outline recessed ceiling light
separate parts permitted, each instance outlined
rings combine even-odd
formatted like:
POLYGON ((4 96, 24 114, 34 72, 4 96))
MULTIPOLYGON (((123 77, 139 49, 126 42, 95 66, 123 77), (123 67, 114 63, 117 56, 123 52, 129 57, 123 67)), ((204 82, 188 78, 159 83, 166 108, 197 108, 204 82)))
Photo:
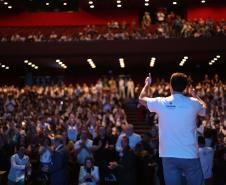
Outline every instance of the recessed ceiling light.
POLYGON ((28 65, 32 65, 31 61, 30 63, 29 61, 28 65))
POLYGON ((51 4, 48 2, 46 2, 46 6, 49 6, 51 4))
POLYGON ((8 65, 5 69, 9 69, 8 65))
POLYGON ((149 0, 145 0, 145 2, 149 2, 149 0))
POLYGON ((8 6, 8 9, 12 9, 12 6, 8 6))
POLYGON ((149 6, 149 3, 146 3, 143 5, 148 6, 149 6))
POLYGON ((4 2, 4 5, 8 5, 8 2, 4 2))
POLYGON ((24 60, 24 63, 28 63, 28 60, 24 60))
POLYGON ((121 3, 121 0, 118 0, 115 2, 120 3, 121 3))
POLYGON ((123 6, 121 4, 117 4, 118 9, 119 8, 123 6))
POLYGON ((189 56, 184 56, 184 60, 185 58, 187 61, 188 57, 189 56))
POLYGON ((177 2, 175 1, 173 1, 173 5, 177 5, 177 2))
POLYGON ((218 58, 220 58, 220 55, 215 56, 218 58))
POLYGON ((93 5, 93 1, 89 1, 90 6, 92 3, 93 5))
POLYGON ((201 2, 201 3, 205 3, 207 1, 203 0, 201 2))
POLYGON ((94 8, 95 6, 94 5, 90 5, 90 8, 94 8))
POLYGON ((38 69, 38 66, 35 66, 35 69, 38 69))
POLYGON ((59 63, 60 61, 60 59, 56 59, 56 62, 59 63))
POLYGON ((63 5, 66 6, 67 4, 67 2, 64 2, 63 5))
POLYGON ((30 65, 33 67, 35 67, 35 64, 30 65))

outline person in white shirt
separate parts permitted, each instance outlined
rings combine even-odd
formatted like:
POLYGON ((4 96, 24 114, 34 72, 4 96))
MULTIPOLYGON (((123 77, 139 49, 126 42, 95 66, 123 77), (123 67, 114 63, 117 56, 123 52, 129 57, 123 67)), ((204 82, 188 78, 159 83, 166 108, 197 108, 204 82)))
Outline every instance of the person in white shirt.
POLYGON ((205 181, 205 185, 211 185, 213 173, 212 171, 213 167, 213 165, 214 151, 212 147, 205 146, 205 138, 201 136, 198 137, 199 151, 199 155, 202 169, 205 181))
POLYGON ((96 166, 94 166, 94 162, 93 158, 89 157, 88 156, 85 160, 84 164, 85 165, 80 167, 79 178, 79 185, 96 185, 99 181, 99 168, 96 166))
POLYGON ((49 168, 51 164, 52 160, 52 152, 53 152, 51 148, 51 142, 50 137, 49 139, 48 137, 44 139, 43 143, 44 144, 39 147, 40 163, 41 177, 40 177, 42 181, 47 182, 49 181, 49 173, 41 170, 46 167, 47 168, 49 168))
POLYGON ((134 98, 134 94, 135 86, 133 81, 130 77, 129 80, 127 82, 127 95, 128 99, 129 97, 134 98))
POLYGON ((119 89, 119 94, 120 98, 123 98, 124 100, 125 96, 125 82, 123 78, 120 78, 118 83, 119 89))
POLYGON ((67 123, 67 134, 68 140, 75 142, 77 139, 78 132, 78 128, 76 122, 76 120, 74 114, 70 114, 69 119, 67 123))
POLYGON ((174 73, 171 77, 170 82, 170 86, 171 96, 167 97, 148 98, 148 91, 152 81, 151 76, 147 77, 145 81, 145 85, 142 90, 140 94, 139 99, 140 104, 144 105, 150 112, 155 112, 158 114, 159 122, 159 154, 162 159, 165 183, 167 185, 181 185, 181 178, 183 174, 184 174, 189 185, 203 185, 204 181, 203 175, 200 162, 198 153, 197 132, 197 127, 196 122, 197 116, 205 116, 207 107, 205 102, 198 97, 193 90, 192 97, 185 96, 183 93, 186 88, 188 84, 188 80, 187 76, 183 73, 174 73))
POLYGON ((80 140, 77 141, 74 146, 76 157, 77 155, 77 162, 81 165, 83 165, 85 161, 86 158, 88 157, 92 157, 93 141, 89 139, 88 138, 88 131, 85 129, 84 128, 81 132, 81 135, 80 140))
POLYGON ((141 143, 141 136, 138 134, 134 133, 133 126, 134 125, 129 124, 124 127, 124 133, 121 134, 118 138, 116 144, 116 150, 119 154, 121 157, 123 149, 121 144, 122 142, 122 138, 125 136, 127 136, 129 140, 129 147, 133 150, 134 150, 136 146, 140 141, 141 143))
POLYGON ((25 156, 25 148, 24 146, 20 146, 18 149, 17 153, 11 156, 11 165, 10 170, 8 176, 8 185, 25 185, 25 183, 26 175, 30 175, 31 173, 31 168, 29 160, 29 158, 26 154, 25 156))

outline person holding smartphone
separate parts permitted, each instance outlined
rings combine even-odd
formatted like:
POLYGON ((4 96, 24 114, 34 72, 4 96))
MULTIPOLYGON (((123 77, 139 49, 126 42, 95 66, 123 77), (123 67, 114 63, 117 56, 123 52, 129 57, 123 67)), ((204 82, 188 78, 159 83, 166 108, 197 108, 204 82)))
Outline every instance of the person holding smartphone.
POLYGON ((159 154, 162 159, 165 183, 167 185, 182 185, 182 176, 185 175, 188 185, 204 185, 204 180, 200 162, 197 138, 197 127, 196 122, 197 116, 205 116, 207 107, 206 103, 199 98, 193 90, 192 97, 185 96, 183 93, 188 85, 188 78, 186 74, 182 73, 173 73, 170 79, 170 86, 171 96, 167 97, 160 97, 152 98, 148 97, 148 90, 152 82, 152 79, 150 75, 146 78, 144 86, 139 97, 139 103, 146 107, 151 112, 157 113, 159 121, 159 154))
POLYGON ((99 181, 99 170, 97 166, 94 166, 94 162, 93 158, 89 157, 88 156, 85 160, 84 166, 82 166, 80 167, 79 180, 79 185, 96 185, 99 181))

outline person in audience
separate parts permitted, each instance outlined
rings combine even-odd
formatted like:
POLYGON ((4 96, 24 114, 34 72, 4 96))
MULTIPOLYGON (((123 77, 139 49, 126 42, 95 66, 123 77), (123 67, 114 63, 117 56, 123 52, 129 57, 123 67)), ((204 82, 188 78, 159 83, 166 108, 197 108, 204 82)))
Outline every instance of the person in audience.
POLYGON ((94 162, 93 158, 89 157, 88 156, 85 160, 84 164, 85 165, 80 167, 79 178, 79 185, 97 185, 99 181, 100 177, 99 176, 99 170, 98 166, 94 166, 94 162))
POLYGON ((122 139, 124 136, 128 137, 129 141, 129 145, 132 150, 134 150, 136 146, 140 141, 141 143, 141 136, 138 134, 134 133, 134 130, 133 125, 129 124, 128 125, 124 127, 124 133, 123 133, 118 137, 116 145, 116 150, 119 154, 121 157, 123 154, 123 148, 121 142, 122 144, 122 139))
POLYGON ((213 169, 213 164, 214 152, 213 148, 206 146, 205 145, 205 138, 201 136, 198 137, 199 151, 199 156, 203 173, 205 181, 205 185, 212 185, 213 169))
POLYGON ((41 144, 39 148, 40 162, 40 167, 41 171, 40 178, 41 178, 40 180, 46 183, 49 182, 49 173, 41 170, 44 168, 49 168, 51 164, 52 160, 52 153, 51 144, 51 140, 47 137, 46 139, 45 137, 42 146, 41 144))
POLYGON ((114 161, 109 163, 108 169, 112 170, 116 169, 117 170, 117 174, 119 185, 136 185, 136 168, 137 166, 136 161, 136 157, 133 150, 132 151, 129 145, 129 138, 125 136, 124 135, 121 139, 121 142, 122 154, 120 157, 119 162, 114 161))
POLYGON ((29 158, 25 153, 26 148, 23 146, 19 146, 17 152, 13 155, 11 157, 11 165, 10 170, 8 176, 8 185, 25 185, 25 182, 28 176, 31 175, 31 168, 29 160, 29 158))
POLYGON ((53 152, 51 165, 49 167, 45 166, 42 169, 43 172, 48 172, 50 175, 50 184, 53 185, 68 185, 68 173, 69 175, 68 168, 68 152, 65 147, 64 144, 64 140, 62 135, 56 135, 54 138, 54 150, 53 152))
POLYGON ((78 164, 83 165, 85 161, 86 158, 89 157, 93 157, 92 151, 93 149, 93 142, 92 140, 88 138, 88 131, 86 129, 82 129, 81 133, 80 140, 77 141, 74 146, 76 157, 77 155, 77 160, 78 164))
POLYGON ((135 86, 134 82, 130 77, 129 80, 127 82, 127 97, 130 98, 134 98, 135 86))

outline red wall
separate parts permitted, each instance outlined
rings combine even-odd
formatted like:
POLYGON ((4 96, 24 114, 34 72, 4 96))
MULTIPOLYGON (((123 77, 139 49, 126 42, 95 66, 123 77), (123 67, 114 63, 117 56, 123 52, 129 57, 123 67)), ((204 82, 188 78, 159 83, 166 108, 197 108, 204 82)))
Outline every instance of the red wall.
POLYGON ((210 17, 215 19, 218 20, 225 19, 226 21, 226 6, 222 6, 224 7, 198 7, 188 8, 187 13, 187 18, 190 20, 197 18, 202 18, 206 19, 210 17))
POLYGON ((110 21, 112 20, 116 20, 120 22, 125 21, 130 24, 134 19, 137 23, 138 21, 138 12, 136 11, 124 11, 123 9, 123 12, 116 11, 106 12, 41 12, 37 13, 25 12, 17 14, 11 15, 0 15, 0 26, 68 26, 81 25, 94 24, 96 25, 101 24, 105 24, 110 21))

